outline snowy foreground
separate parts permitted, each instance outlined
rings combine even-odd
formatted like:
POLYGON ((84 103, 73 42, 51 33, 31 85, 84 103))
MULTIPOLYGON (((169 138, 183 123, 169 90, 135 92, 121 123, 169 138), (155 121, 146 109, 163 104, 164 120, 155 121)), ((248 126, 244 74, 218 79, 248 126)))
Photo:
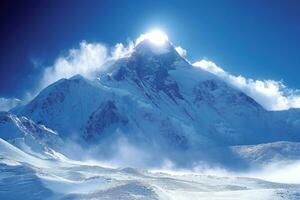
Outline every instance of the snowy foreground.
POLYGON ((283 184, 271 182, 253 178, 239 177, 225 177, 202 174, 188 173, 168 173, 164 172, 136 170, 131 168, 119 169, 105 168, 95 164, 79 162, 70 160, 59 154, 53 152, 52 158, 46 158, 30 155, 1 139, 0 140, 0 199, 114 199, 177 199, 181 200, 190 199, 270 199, 300 199, 300 185, 296 184, 283 184))

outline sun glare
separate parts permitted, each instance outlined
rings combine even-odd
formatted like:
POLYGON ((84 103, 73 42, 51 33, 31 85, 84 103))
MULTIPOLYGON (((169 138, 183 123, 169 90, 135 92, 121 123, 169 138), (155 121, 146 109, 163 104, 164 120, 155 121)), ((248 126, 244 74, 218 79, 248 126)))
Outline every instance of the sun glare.
POLYGON ((161 45, 165 44, 166 41, 168 41, 168 36, 166 34, 159 30, 155 30, 145 34, 145 39, 147 39, 153 43, 153 44, 157 45, 161 45))

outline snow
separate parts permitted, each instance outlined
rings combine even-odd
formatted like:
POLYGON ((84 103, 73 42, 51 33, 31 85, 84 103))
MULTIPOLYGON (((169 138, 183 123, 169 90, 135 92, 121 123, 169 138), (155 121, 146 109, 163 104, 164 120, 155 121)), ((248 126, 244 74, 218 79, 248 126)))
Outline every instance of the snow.
POLYGON ((58 150, 63 146, 63 142, 57 133, 52 130, 41 124, 37 124, 33 121, 25 117, 18 117, 12 113, 6 112, 0 112, 0 137, 8 141, 28 153, 41 156, 42 151, 43 156, 47 156, 46 153, 50 148, 58 150))
MULTIPOLYGON (((138 44, 130 56, 117 60, 105 73, 99 74, 95 80, 88 80, 79 75, 58 81, 45 89, 34 99, 25 106, 12 110, 15 114, 24 116, 58 133, 64 141, 75 139, 82 149, 88 149, 95 144, 99 150, 98 157, 115 157, 113 153, 118 141, 123 138, 129 142, 132 147, 147 155, 146 160, 136 159, 137 163, 143 162, 152 163, 159 165, 167 159, 177 166, 192 166, 194 162, 203 160, 230 165, 232 161, 224 160, 224 155, 228 156, 230 145, 247 145, 285 140, 290 141, 300 141, 300 136, 296 134, 300 129, 298 121, 300 112, 295 111, 269 112, 265 110, 255 101, 237 89, 229 85, 214 75, 199 68, 194 67, 178 54, 174 47, 170 42, 158 47, 145 40, 138 44), (162 158, 158 159, 153 156, 159 152, 162 158), (164 53, 153 51, 154 50, 167 49, 164 53)), ((229 157, 234 159, 236 152, 232 152, 229 157)))
POLYGON ((153 172, 144 170, 104 168, 99 165, 93 165, 67 159, 59 160, 46 160, 31 156, 1 139, 0 140, 0 168, 1 172, 0 177, 0 199, 22 199, 34 194, 35 199, 41 199, 47 197, 54 199, 89 199, 93 198, 98 199, 166 199, 179 200, 208 198, 211 199, 297 199, 300 193, 300 185, 292 184, 282 184, 264 181, 259 179, 236 177, 226 177, 211 175, 192 173, 175 174, 162 172, 153 172), (26 188, 26 191, 21 191, 20 188, 26 188))
POLYGON ((53 199, 205 199, 299 199, 300 191, 300 177, 294 175, 299 171, 300 134, 300 109, 273 112, 267 111, 250 97, 208 72, 194 67, 178 54, 173 45, 167 41, 161 46, 155 46, 145 40, 137 45, 131 54, 114 62, 110 68, 100 74, 93 80, 88 80, 78 74, 70 79, 62 79, 50 85, 26 105, 16 107, 9 112, 0 112, 0 179, 0 199, 42 199, 46 196, 53 199), (210 174, 213 170, 197 170, 216 167, 222 169, 223 174, 210 174), (172 173, 147 170, 156 168, 169 169, 172 173), (185 169, 185 173, 177 174, 181 169, 185 169), (288 177, 287 172, 293 173, 288 177))
MULTIPOLYGON (((238 145, 287 140, 299 141, 300 137, 295 134, 300 128, 298 121, 299 112, 269 112, 265 110, 251 98, 235 88, 227 84, 211 73, 192 66, 176 52, 173 45, 168 42, 160 47, 154 46, 145 40, 137 46, 129 57, 117 60, 109 70, 94 80, 87 80, 79 75, 69 79, 63 79, 47 87, 30 103, 12 111, 17 114, 25 116, 58 132, 63 139, 74 137, 81 139, 86 137, 86 133, 93 131, 89 135, 97 138, 109 134, 113 136, 115 131, 119 130, 128 136, 133 132, 142 135, 141 140, 147 140, 154 143, 175 138, 187 141, 184 145, 190 148, 198 147, 205 143, 215 143, 223 145, 238 145), (94 116, 95 112, 103 113, 99 109, 108 102, 114 102, 116 108, 115 113, 127 123, 121 123, 117 120, 106 119, 107 123, 102 123, 103 127, 90 129, 96 124, 101 125, 94 116), (168 49, 166 53, 156 53, 153 49, 168 49), (160 127, 167 121, 168 127, 160 127), (167 130, 166 138, 162 138, 167 130), (171 131, 175 136, 170 136, 171 131), (152 120, 148 120, 150 115, 152 120)), ((171 146, 182 146, 175 141, 171 146)))
POLYGON ((281 142, 268 143, 253 145, 249 145, 233 146, 231 147, 233 151, 245 159, 255 164, 263 164, 270 163, 275 161, 298 160, 300 159, 300 143, 296 142, 279 141, 281 142))

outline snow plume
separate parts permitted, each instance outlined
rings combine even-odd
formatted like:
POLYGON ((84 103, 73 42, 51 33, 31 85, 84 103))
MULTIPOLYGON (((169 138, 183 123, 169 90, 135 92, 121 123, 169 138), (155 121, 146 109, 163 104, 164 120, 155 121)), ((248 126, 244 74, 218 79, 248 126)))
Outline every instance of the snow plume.
MULTIPOLYGON (((77 74, 79 74, 87 78, 93 78, 100 72, 105 70, 109 65, 112 61, 129 56, 137 45, 146 38, 146 34, 141 34, 138 38, 132 41, 129 41, 127 45, 125 45, 122 43, 118 43, 112 47, 107 47, 100 43, 90 43, 83 41, 79 44, 79 48, 73 48, 68 51, 66 55, 59 56, 55 61, 53 65, 45 68, 42 76, 41 85, 40 89, 62 78, 69 78, 77 74)), ((186 55, 186 51, 181 47, 177 47, 178 52, 182 55, 186 55)))
POLYGON ((181 46, 177 46, 176 48, 175 46, 175 49, 180 56, 185 58, 187 56, 187 52, 186 49, 182 48, 181 46))
POLYGON ((151 148, 147 148, 136 143, 125 136, 118 133, 117 132, 115 136, 112 132, 112 138, 103 138, 96 143, 92 143, 88 142, 86 145, 82 140, 82 138, 78 138, 77 134, 75 134, 66 140, 65 140, 62 152, 64 155, 71 159, 86 162, 93 162, 101 164, 102 166, 106 166, 116 168, 134 167, 135 168, 145 168, 145 169, 153 167, 161 166, 163 162, 163 158, 154 156, 159 152, 157 152, 151 148))
POLYGON ((0 111, 8 111, 13 108, 21 104, 21 100, 14 98, 8 98, 0 97, 0 111))
POLYGON ((275 161, 264 165, 254 169, 249 170, 239 171, 230 170, 221 166, 217 167, 213 167, 206 164, 207 163, 202 163, 195 167, 190 169, 170 168, 164 168, 154 169, 150 170, 151 172, 158 173, 160 172, 173 175, 181 175, 179 176, 188 175, 200 175, 198 174, 204 175, 224 177, 237 177, 242 178, 240 177, 256 178, 277 183, 296 184, 300 184, 300 177, 299 173, 300 167, 300 163, 299 159, 294 161, 287 161, 283 162, 275 161))
POLYGON ((135 47, 134 42, 130 41, 128 45, 129 46, 125 46, 121 43, 116 44, 113 48, 111 52, 111 55, 114 60, 115 60, 129 56, 133 51, 134 47, 135 47))
POLYGON ((130 142, 124 137, 119 137, 116 144, 113 144, 115 151, 114 153, 109 160, 109 162, 116 166, 134 167, 138 167, 138 168, 142 167, 144 168, 148 166, 151 162, 151 154, 144 149, 139 147, 130 142))
MULTIPOLYGON (((78 48, 73 48, 68 50, 66 55, 62 55, 57 58, 52 66, 45 67, 42 76, 39 86, 36 90, 32 96, 37 93, 42 89, 52 83, 62 78, 69 78, 75 75, 79 74, 85 77, 90 79, 94 78, 102 72, 106 70, 114 61, 124 57, 128 57, 134 51, 134 47, 136 47, 139 43, 147 38, 145 34, 141 34, 137 39, 129 41, 125 46, 123 43, 118 43, 112 47, 107 47, 100 43, 90 43, 85 41, 81 41, 78 48)), ((186 50, 179 46, 175 49, 182 57, 186 57, 186 50)))
POLYGON ((102 69, 104 65, 108 58, 107 48, 101 44, 97 43, 88 43, 84 41, 80 43, 80 44, 78 49, 69 49, 67 56, 60 56, 55 62, 53 66, 47 67, 44 71, 43 76, 41 82, 41 86, 44 87, 62 78, 69 78, 77 74, 80 74, 88 78, 93 77, 96 72, 102 69))
POLYGON ((108 68, 113 61, 122 58, 129 56, 133 50, 135 46, 135 42, 131 41, 126 45, 119 43, 114 46, 109 48, 100 43, 90 43, 83 41, 79 44, 79 48, 73 48, 69 50, 66 55, 62 55, 57 58, 52 66, 47 66, 43 72, 42 77, 38 91, 42 89, 52 83, 62 78, 69 78, 75 75, 79 74, 89 79, 94 78, 100 73, 108 68))
POLYGON ((72 136, 65 140, 62 152, 68 158, 85 162, 91 162, 91 161, 105 164, 105 166, 110 166, 116 168, 120 167, 122 168, 127 167, 162 170, 187 170, 200 171, 200 166, 206 169, 225 167, 229 169, 248 169, 244 162, 244 161, 238 158, 227 148, 221 148, 214 145, 204 145, 201 147, 197 148, 197 151, 182 151, 173 146, 161 145, 149 139, 146 141, 141 141, 134 137, 129 136, 118 129, 116 132, 110 132, 110 137, 102 136, 100 140, 96 137, 91 140, 85 141, 75 133, 72 136))
POLYGON ((194 63, 192 66, 199 67, 216 75, 228 83, 236 87, 251 97, 259 103, 268 110, 285 110, 291 108, 300 108, 300 92, 297 90, 293 90, 288 88, 284 85, 282 81, 268 80, 261 80, 249 79, 242 76, 241 75, 237 76, 231 74, 225 71, 220 67, 215 64, 214 62, 206 60, 201 60, 194 63))
MULTIPOLYGON (((53 65, 45 68, 43 72, 41 81, 39 87, 34 94, 38 93, 42 89, 52 83, 62 78, 69 78, 77 74, 79 74, 87 78, 93 78, 103 71, 105 71, 115 60, 129 56, 134 51, 134 47, 146 38, 145 34, 141 34, 137 39, 130 41, 126 45, 119 43, 114 46, 109 48, 100 43, 89 43, 84 41, 79 44, 79 48, 71 48, 66 55, 60 56, 56 59, 53 65)), ((291 108, 300 108, 300 92, 296 90, 292 90, 286 87, 281 81, 269 80, 262 80, 248 79, 241 75, 237 76, 231 74, 225 71, 214 63, 207 60, 201 60, 192 64, 218 76, 228 83, 233 85, 254 99, 268 110, 283 110, 291 108)), ((180 46, 174 47, 180 56, 186 58, 187 51, 180 46)))
POLYGON ((262 170, 253 171, 246 175, 257 178, 259 178, 270 181, 284 183, 289 183, 300 184, 300 176, 299 172, 300 168, 300 159, 295 161, 277 162, 273 162, 268 164, 264 166, 262 170))

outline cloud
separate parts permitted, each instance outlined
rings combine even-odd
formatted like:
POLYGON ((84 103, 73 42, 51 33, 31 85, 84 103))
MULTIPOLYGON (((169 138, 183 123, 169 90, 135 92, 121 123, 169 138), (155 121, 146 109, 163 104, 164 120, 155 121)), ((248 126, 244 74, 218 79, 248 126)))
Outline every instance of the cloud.
MULTIPOLYGON (((87 78, 94 78, 102 71, 106 70, 112 62, 112 61, 129 56, 132 52, 137 43, 130 41, 126 46, 121 43, 117 43, 114 47, 110 48, 105 46, 100 43, 90 43, 83 41, 79 44, 79 48, 73 48, 68 51, 67 55, 63 55, 57 58, 52 66, 49 66, 44 69, 40 83, 37 91, 39 91, 50 84, 62 78, 69 78, 75 75, 79 74, 87 78)), ((34 94, 30 96, 35 96, 34 94)))
POLYGON ((21 100, 14 98, 8 98, 0 97, 0 111, 8 111, 13 108, 21 104, 21 100))
POLYGON ((126 46, 125 46, 121 43, 117 43, 113 48, 111 52, 111 55, 112 59, 116 60, 122 58, 129 56, 132 53, 135 46, 134 42, 130 41, 128 45, 126 46))
POLYGON ((291 108, 300 108, 300 94, 298 90, 293 90, 288 88, 284 85, 282 81, 268 80, 258 80, 246 78, 240 75, 238 76, 233 75, 225 71, 220 67, 213 62, 204 59, 194 63, 193 62, 193 66, 199 67, 216 75, 228 83, 236 87, 254 99, 264 107, 268 110, 283 110, 291 108))
POLYGON ((59 57, 55 62, 53 66, 47 67, 44 71, 41 82, 41 86, 44 87, 62 78, 69 78, 77 74, 80 74, 88 78, 90 78, 94 76, 96 72, 101 70, 108 59, 108 55, 107 48, 103 45, 99 43, 88 43, 84 41, 80 43, 80 44, 78 49, 70 49, 67 55, 59 57))
MULTIPOLYGON (((99 43, 89 43, 84 41, 80 43, 78 48, 74 48, 69 50, 66 55, 60 56, 56 59, 53 65, 45 68, 37 92, 52 83, 62 78, 69 78, 77 74, 80 74, 87 78, 93 78, 99 74, 102 71, 106 70, 113 61, 129 56, 134 51, 134 47, 140 43, 141 41, 145 39, 145 34, 141 34, 136 40, 131 41, 126 45, 119 43, 114 46, 109 48, 99 43)), ((291 90, 284 85, 282 81, 268 80, 258 80, 246 78, 240 75, 238 76, 233 75, 225 71, 220 67, 211 61, 205 60, 200 60, 192 65, 199 67, 216 75, 241 90, 254 99, 264 107, 269 110, 283 110, 291 108, 300 108, 300 92, 296 90, 291 90)), ((174 48, 182 57, 186 58, 187 52, 184 48, 178 46, 174 48)))
POLYGON ((177 46, 176 48, 175 46, 175 49, 180 56, 185 58, 187 54, 187 51, 183 48, 181 46, 177 46))
POLYGON ((185 58, 187 56, 187 52, 186 49, 182 48, 181 46, 177 46, 176 48, 175 46, 175 49, 179 55, 185 58))
MULTIPOLYGON (((69 50, 66 55, 62 55, 57 58, 52 66, 49 66, 44 69, 41 80, 39 86, 36 90, 37 92, 31 92, 35 94, 48 85, 62 78, 69 78, 75 75, 79 74, 87 78, 94 78, 100 72, 105 70, 112 62, 121 58, 127 57, 134 51, 134 47, 138 45, 142 41, 147 38, 145 34, 141 34, 136 40, 131 41, 130 40, 126 46, 122 43, 118 43, 114 46, 110 48, 105 46, 100 43, 90 43, 83 41, 79 44, 79 48, 73 48, 69 50)), ((31 60, 34 66, 38 65, 40 64, 39 60, 35 58, 31 60)), ((180 51, 180 54, 186 54, 186 51, 182 48, 178 46, 178 51, 180 51)), ((35 96, 34 94, 29 96, 35 96)))
MULTIPOLYGON (((148 34, 141 34, 137 39, 130 41, 125 45, 122 43, 118 43, 112 47, 107 47, 100 43, 90 43, 83 41, 80 43, 78 48, 73 48, 69 50, 66 55, 62 55, 57 58, 52 66, 45 67, 42 76, 40 83, 36 89, 32 92, 28 96, 34 97, 40 90, 52 83, 60 79, 65 78, 69 78, 75 75, 79 74, 87 78, 91 79, 96 77, 101 72, 107 69, 114 61, 124 57, 128 57, 133 52, 135 47, 142 41, 148 38, 148 34)), ((175 49, 181 56, 186 57, 186 50, 179 46, 175 49)), ((34 66, 40 65, 40 61, 36 58, 31 60, 34 66)))

